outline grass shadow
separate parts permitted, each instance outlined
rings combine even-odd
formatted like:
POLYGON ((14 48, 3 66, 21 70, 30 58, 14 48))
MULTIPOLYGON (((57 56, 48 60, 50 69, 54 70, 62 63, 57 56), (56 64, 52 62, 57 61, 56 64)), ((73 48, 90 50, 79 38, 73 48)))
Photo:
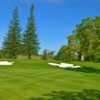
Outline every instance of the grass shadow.
POLYGON ((65 69, 68 70, 79 72, 90 73, 95 73, 100 74, 100 69, 95 68, 91 67, 83 66, 81 68, 73 69, 65 69))
POLYGON ((62 91, 58 92, 54 91, 48 94, 43 94, 42 96, 44 97, 38 98, 33 98, 35 97, 28 99, 31 100, 100 100, 100 90, 86 89, 81 92, 70 92, 62 91))

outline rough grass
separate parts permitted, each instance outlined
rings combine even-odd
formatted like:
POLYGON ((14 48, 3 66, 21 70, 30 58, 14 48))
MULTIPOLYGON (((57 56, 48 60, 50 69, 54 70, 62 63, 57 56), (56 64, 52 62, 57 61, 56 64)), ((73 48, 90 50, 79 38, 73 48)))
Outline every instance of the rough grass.
POLYGON ((71 62, 76 65, 81 65, 82 67, 78 69, 63 69, 53 66, 48 65, 48 61, 44 61, 22 60, 16 60, 15 63, 11 66, 0 66, 0 100, 100 100, 100 63, 84 62, 71 62))

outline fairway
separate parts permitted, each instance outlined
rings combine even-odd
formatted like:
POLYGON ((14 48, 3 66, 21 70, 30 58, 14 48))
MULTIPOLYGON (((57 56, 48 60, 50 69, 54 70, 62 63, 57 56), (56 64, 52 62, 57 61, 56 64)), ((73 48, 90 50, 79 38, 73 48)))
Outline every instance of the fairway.
POLYGON ((63 69, 53 66, 48 65, 48 62, 50 61, 46 61, 40 60, 42 61, 26 60, 11 60, 15 62, 13 65, 9 66, 0 66, 0 100, 100 100, 100 63, 84 62, 72 62, 73 64, 82 66, 78 69, 63 69))

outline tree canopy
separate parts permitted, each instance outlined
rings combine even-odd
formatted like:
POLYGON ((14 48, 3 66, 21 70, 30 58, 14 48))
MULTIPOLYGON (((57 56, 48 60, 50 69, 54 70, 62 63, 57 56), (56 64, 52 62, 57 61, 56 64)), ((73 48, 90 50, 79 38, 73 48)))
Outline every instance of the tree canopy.
POLYGON ((61 59, 71 60, 69 59, 72 57, 68 58, 69 57, 68 54, 74 53, 72 54, 77 55, 78 58, 82 60, 80 61, 85 61, 83 60, 90 61, 96 61, 100 62, 100 16, 96 16, 95 18, 91 19, 90 17, 86 18, 83 19, 81 23, 76 25, 76 27, 73 31, 73 33, 69 36, 68 36, 67 40, 68 38, 68 45, 64 46, 62 46, 57 55, 58 56, 62 56, 61 58, 59 57, 61 59))

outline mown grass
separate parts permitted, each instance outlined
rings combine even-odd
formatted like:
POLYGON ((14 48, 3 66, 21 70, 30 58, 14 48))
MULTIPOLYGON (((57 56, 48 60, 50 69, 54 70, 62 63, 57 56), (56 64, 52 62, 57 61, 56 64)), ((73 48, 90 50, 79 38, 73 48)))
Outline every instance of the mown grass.
POLYGON ((82 67, 78 69, 63 69, 53 66, 48 65, 48 61, 42 61, 44 60, 39 61, 29 60, 16 60, 14 64, 11 66, 0 66, 0 100, 100 100, 100 63, 84 62, 71 62, 76 65, 81 65, 82 67))

